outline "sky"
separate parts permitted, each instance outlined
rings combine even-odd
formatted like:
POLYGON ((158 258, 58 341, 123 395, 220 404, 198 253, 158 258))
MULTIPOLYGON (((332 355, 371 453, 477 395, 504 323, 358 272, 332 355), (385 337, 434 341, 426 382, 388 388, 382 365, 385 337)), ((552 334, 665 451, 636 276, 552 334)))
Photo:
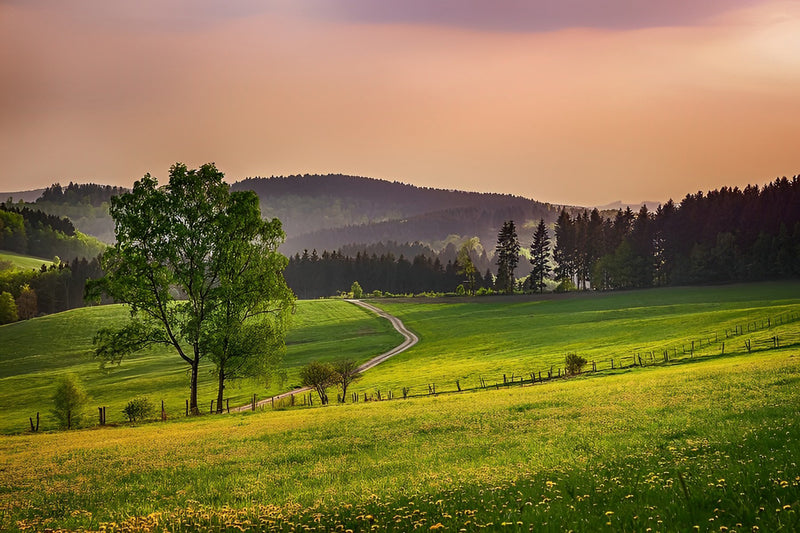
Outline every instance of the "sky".
POLYGON ((0 190, 15 191, 74 181, 129 186, 148 171, 164 182, 171 164, 180 161, 192 167, 214 161, 231 182, 247 177, 312 173, 339 173, 394 180, 423 186, 516 194, 551 203, 594 206, 620 200, 627 202, 678 200, 688 193, 768 181, 800 172, 800 2, 749 0, 415 0, 143 0, 131 3, 100 0, 0 0, 0 190))

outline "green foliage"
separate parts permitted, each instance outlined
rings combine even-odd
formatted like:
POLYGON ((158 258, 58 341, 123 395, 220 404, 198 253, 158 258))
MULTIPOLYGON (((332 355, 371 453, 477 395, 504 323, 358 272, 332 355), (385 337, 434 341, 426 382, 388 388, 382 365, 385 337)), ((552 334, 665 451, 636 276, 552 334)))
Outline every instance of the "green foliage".
POLYGON ((300 378, 303 385, 304 386, 313 388, 318 394, 323 405, 328 404, 327 389, 335 385, 339 381, 339 376, 332 364, 316 361, 312 361, 303 367, 300 371, 300 378))
POLYGON ((462 296, 466 295, 466 290, 463 284, 459 284, 456 288, 456 290, 455 292, 457 296, 462 296))
POLYGON ((530 249, 530 262, 532 267, 531 271, 529 284, 532 290, 542 292, 546 286, 545 279, 549 276, 551 269, 549 264, 550 248, 550 239, 543 219, 540 219, 534 234, 530 249))
POLYGON ((247 524, 265 524, 263 530, 354 530, 387 529, 435 531, 528 531, 693 531, 766 531, 797 531, 800 492, 797 444, 800 439, 798 371, 792 348, 756 355, 744 355, 664 367, 638 368, 627 373, 486 392, 353 405, 341 408, 271 411, 92 431, 4 437, 0 442, 9 492, 0 530, 24 529, 105 530, 235 531, 247 524), (320 479, 325 480, 326 498, 320 499, 320 479), (235 488, 247 487, 245 502, 235 488), (89 487, 92 498, 75 487, 89 487))
POLYGON ((496 263, 498 267, 498 272, 495 286, 498 291, 507 294, 512 294, 514 289, 515 281, 514 272, 519 260, 520 245, 518 239, 515 226, 513 220, 505 221, 497 237, 496 256, 496 263))
POLYGON ((568 375, 573 375, 580 374, 587 363, 588 362, 585 358, 574 353, 568 353, 565 358, 565 368, 568 375))
POLYGON ((8 292, 2 292, 0 295, 0 325, 15 322, 19 319, 18 314, 17 305, 12 294, 8 292))
POLYGON ((151 401, 146 397, 138 397, 129 401, 122 411, 128 418, 129 422, 141 421, 152 415, 155 409, 155 407, 151 401))
POLYGON ((21 287, 20 294, 16 299, 17 310, 20 320, 25 320, 33 318, 37 315, 38 309, 37 297, 36 292, 26 284, 21 287))
MULTIPOLYGON (((97 406, 107 406, 109 423, 123 421, 121 411, 131 398, 146 395, 158 404, 163 399, 170 418, 183 416, 188 392, 185 366, 167 346, 157 346, 131 353, 122 365, 108 364, 103 371, 98 371, 92 340, 99 329, 123 327, 129 321, 129 312, 121 305, 104 305, 83 308, 14 323, 0 328, 0 405, 6 406, 0 419, 0 433, 5 434, 25 430, 23 423, 35 411, 49 413, 51 406, 52 385, 65 372, 73 372, 80 377, 97 406)), ((346 354, 360 363, 399 344, 402 338, 387 321, 356 306, 340 300, 297 301, 297 309, 286 337, 286 351, 281 365, 269 381, 241 380, 236 386, 225 390, 232 406, 246 404, 255 392, 260 399, 300 385, 299 369, 311 360, 332 361, 346 354)), ((214 373, 215 367, 209 359, 200 365, 198 392, 201 404, 207 409, 211 399, 217 396, 218 378, 214 373)), ((41 423, 42 430, 54 429, 55 425, 53 417, 44 414, 41 423)))
POLYGON ((356 360, 349 358, 335 360, 331 365, 336 375, 336 381, 342 392, 341 395, 341 400, 343 403, 347 401, 347 391, 349 386, 353 383, 361 379, 362 375, 358 370, 359 364, 356 360))
POLYGON ((89 400, 89 398, 81 382, 77 376, 73 374, 66 374, 60 379, 52 396, 53 406, 52 413, 62 428, 67 428, 78 427, 84 422, 85 416, 84 410, 89 400))
POLYGON ((562 279, 557 285, 554 289, 554 293, 562 293, 576 291, 577 289, 574 282, 570 279, 562 279))
POLYGON ((363 296, 363 291, 361 285, 357 282, 359 281, 354 281, 351 286, 350 291, 354 299, 361 299, 363 296))
MULTIPOLYGON (((102 261, 105 277, 90 286, 89 291, 96 298, 102 293, 130 306, 132 317, 141 324, 119 333, 128 339, 114 355, 117 345, 112 342, 98 343, 97 355, 116 361, 136 348, 159 344, 171 347, 190 368, 190 409, 198 412, 197 395, 199 364, 207 355, 214 361, 219 380, 218 393, 221 398, 225 380, 248 375, 257 375, 280 351, 286 319, 294 297, 281 276, 287 260, 276 251, 284 235, 279 220, 264 221, 261 217, 256 194, 244 191, 231 193, 220 172, 210 163, 192 171, 180 163, 171 166, 169 183, 162 187, 148 174, 134 184, 132 192, 112 197, 110 212, 116 223, 116 246, 105 253, 102 261)), ((103 332, 98 340, 114 338, 112 332, 103 332)))
MULTIPOLYGON (((476 278, 478 273, 471 258, 470 252, 474 243, 471 240, 463 244, 459 250, 457 258, 457 262, 459 266, 457 273, 460 275, 464 276, 470 295, 475 294, 476 278)), ((462 290, 466 288, 462 285, 461 286, 462 290)))

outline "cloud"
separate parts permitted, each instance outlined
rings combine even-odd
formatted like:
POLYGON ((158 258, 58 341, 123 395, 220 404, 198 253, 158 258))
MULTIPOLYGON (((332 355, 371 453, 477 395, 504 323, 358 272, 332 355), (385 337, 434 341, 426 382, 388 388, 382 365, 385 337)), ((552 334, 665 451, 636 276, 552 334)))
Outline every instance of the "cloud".
MULTIPOLYGON (((725 12, 758 3, 757 0, 654 0, 641 1, 621 0, 488 0, 406 0, 399 2, 387 2, 371 0, 312 0, 292 3, 293 9, 303 11, 305 15, 362 23, 393 24, 415 24, 466 28, 475 30, 513 32, 543 32, 571 28, 634 29, 655 27, 696 25, 725 12)), ((273 5, 287 5, 282 2, 274 2, 273 5)))

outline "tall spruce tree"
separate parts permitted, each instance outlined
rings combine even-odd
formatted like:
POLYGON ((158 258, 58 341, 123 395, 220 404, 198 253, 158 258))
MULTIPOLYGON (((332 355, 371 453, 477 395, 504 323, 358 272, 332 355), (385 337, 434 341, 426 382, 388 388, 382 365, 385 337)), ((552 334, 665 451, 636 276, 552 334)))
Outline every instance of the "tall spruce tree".
POLYGON ((549 262, 550 246, 551 242, 543 219, 540 219, 539 223, 535 231, 530 249, 531 255, 530 261, 532 268, 530 275, 530 286, 535 291, 543 292, 545 285, 544 279, 549 276, 551 270, 549 262))
POLYGON ((509 220, 504 223, 499 233, 496 248, 496 263, 498 267, 498 272, 496 282, 496 289, 507 294, 512 294, 515 284, 514 271, 518 265, 520 246, 513 220, 509 220))

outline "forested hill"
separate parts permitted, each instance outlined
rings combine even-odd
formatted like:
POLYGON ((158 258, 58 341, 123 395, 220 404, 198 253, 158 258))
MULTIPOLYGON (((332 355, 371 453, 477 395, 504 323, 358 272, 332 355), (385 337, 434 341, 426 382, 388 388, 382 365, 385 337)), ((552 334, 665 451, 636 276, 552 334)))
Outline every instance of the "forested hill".
POLYGON ((231 185, 233 190, 252 190, 259 195, 263 216, 280 218, 287 234, 287 241, 282 250, 290 254, 307 249, 333 249, 353 243, 371 243, 392 240, 400 242, 418 241, 434 246, 453 234, 465 237, 479 236, 484 243, 494 243, 499 225, 504 219, 515 218, 520 226, 543 218, 548 222, 554 222, 561 208, 518 196, 434 189, 369 178, 339 175, 298 175, 285 177, 249 178, 231 185))

